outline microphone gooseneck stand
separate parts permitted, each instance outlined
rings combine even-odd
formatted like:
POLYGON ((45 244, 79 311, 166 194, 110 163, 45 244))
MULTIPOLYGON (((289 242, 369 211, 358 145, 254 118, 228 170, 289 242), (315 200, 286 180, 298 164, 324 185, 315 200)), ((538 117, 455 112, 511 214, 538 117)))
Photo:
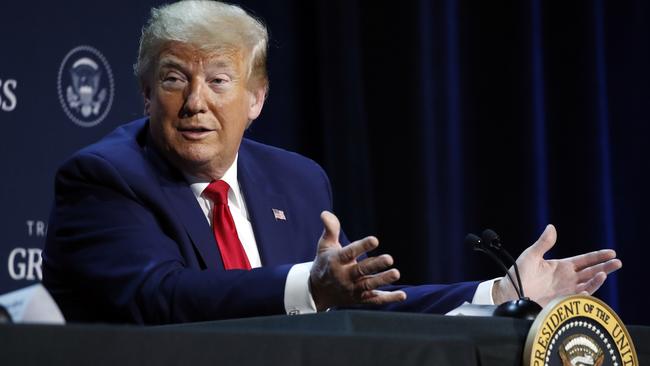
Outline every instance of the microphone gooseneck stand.
POLYGON ((537 316, 542 309, 540 305, 526 297, 525 297, 517 264, 513 257, 502 247, 499 236, 493 230, 487 229, 482 232, 482 238, 470 233, 466 236, 465 241, 468 245, 471 245, 474 250, 485 253, 503 269, 514 287, 519 299, 505 302, 497 306, 493 313, 494 316, 508 317, 532 320, 537 316), (512 264, 515 270, 516 282, 513 279, 505 263, 498 255, 505 256, 512 264))

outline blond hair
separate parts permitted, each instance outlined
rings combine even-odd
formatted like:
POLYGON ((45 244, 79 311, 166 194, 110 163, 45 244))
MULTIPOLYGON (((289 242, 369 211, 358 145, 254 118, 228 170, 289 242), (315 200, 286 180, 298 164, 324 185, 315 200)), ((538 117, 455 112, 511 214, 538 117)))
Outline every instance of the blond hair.
POLYGON ((261 21, 253 17, 237 6, 216 1, 202 0, 185 0, 179 2, 152 9, 150 18, 143 28, 140 43, 137 61, 134 66, 134 71, 141 84, 145 85, 148 76, 164 45, 170 42, 179 42, 189 44, 207 53, 215 52, 225 49, 242 50, 248 66, 247 77, 250 85, 268 87, 268 77, 266 67, 268 36, 267 29, 261 21))

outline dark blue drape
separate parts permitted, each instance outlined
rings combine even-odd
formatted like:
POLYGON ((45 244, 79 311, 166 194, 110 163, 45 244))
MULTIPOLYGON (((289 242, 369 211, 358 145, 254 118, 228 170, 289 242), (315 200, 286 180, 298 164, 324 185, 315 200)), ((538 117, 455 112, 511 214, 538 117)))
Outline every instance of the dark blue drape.
POLYGON ((379 235, 382 252, 393 253, 407 283, 459 281, 500 275, 494 265, 462 246, 464 233, 490 227, 497 230, 513 253, 521 251, 536 239, 547 223, 555 223, 560 240, 551 254, 557 258, 606 247, 616 249, 625 266, 596 294, 617 309, 628 323, 650 323, 642 309, 650 304, 642 288, 646 255, 642 227, 648 218, 648 154, 645 150, 649 122, 650 8, 646 1, 582 1, 552 4, 538 0, 499 2, 474 2, 447 0, 420 0, 397 5, 369 1, 285 2, 282 7, 244 2, 269 22, 274 42, 270 60, 272 89, 269 105, 285 103, 285 109, 268 111, 252 130, 251 135, 296 149, 322 163, 332 178, 337 211, 349 236, 356 238, 371 233, 379 235), (289 114, 294 138, 290 142, 271 130, 289 114), (276 25, 285 28, 288 21, 294 27, 281 34, 276 25), (291 65, 279 62, 275 57, 291 58, 291 65))

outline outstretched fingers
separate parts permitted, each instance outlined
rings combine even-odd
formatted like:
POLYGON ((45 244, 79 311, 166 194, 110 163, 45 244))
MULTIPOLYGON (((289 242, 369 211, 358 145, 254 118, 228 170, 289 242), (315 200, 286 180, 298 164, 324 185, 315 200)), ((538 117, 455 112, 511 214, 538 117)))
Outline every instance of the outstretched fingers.
POLYGON ((622 262, 618 259, 611 259, 601 263, 599 263, 582 269, 577 272, 577 278, 579 282, 586 282, 601 272, 607 274, 614 272, 622 267, 622 262))
POLYGON ((340 223, 337 217, 332 213, 327 211, 323 211, 320 216, 322 223, 323 221, 324 230, 322 236, 323 241, 334 243, 338 243, 340 232, 340 223))
POLYGON ((407 296, 405 292, 400 290, 394 291, 372 290, 371 291, 367 291, 362 294, 362 302, 366 304, 375 305, 379 305, 402 301, 406 300, 407 296))
MULTIPOLYGON (((616 251, 609 249, 604 249, 583 254, 568 258, 566 259, 573 264, 575 270, 580 271, 586 268, 591 267, 598 264, 610 261, 616 258, 616 251)), ((619 269, 622 264, 619 259, 618 261, 619 267, 614 269, 619 269)))
POLYGON ((597 274, 587 282, 579 284, 576 289, 576 293, 588 294, 590 295, 597 291, 604 283, 607 277, 607 276, 604 272, 600 272, 597 274))
POLYGON ((386 286, 395 282, 400 279, 400 274, 398 270, 393 268, 376 274, 363 277, 354 282, 354 293, 361 294, 367 291, 374 290, 382 286, 386 286))
POLYGON ((557 238, 557 231, 553 225, 549 224, 542 233, 538 239, 530 248, 535 253, 541 257, 547 252, 555 245, 557 238))
POLYGON ((382 304, 405 300, 406 294, 402 291, 381 291, 377 288, 396 282, 400 277, 399 270, 389 268, 394 264, 391 255, 384 255, 357 260, 360 256, 377 248, 380 243, 376 237, 370 236, 352 243, 342 248, 339 241, 340 229, 340 222, 331 212, 323 211, 321 217, 324 227, 324 232, 318 243, 316 256, 310 271, 309 284, 311 293, 318 311, 335 306, 364 303, 369 304, 382 304))
POLYGON ((389 268, 393 265, 393 259, 389 254, 385 254, 377 257, 371 257, 364 259, 357 264, 354 268, 351 274, 352 281, 356 281, 363 277, 376 274, 389 268))
POLYGON ((338 254, 339 258, 342 263, 348 263, 353 261, 361 255, 377 248, 379 244, 379 242, 377 238, 373 236, 370 236, 363 239, 354 242, 341 249, 338 254))

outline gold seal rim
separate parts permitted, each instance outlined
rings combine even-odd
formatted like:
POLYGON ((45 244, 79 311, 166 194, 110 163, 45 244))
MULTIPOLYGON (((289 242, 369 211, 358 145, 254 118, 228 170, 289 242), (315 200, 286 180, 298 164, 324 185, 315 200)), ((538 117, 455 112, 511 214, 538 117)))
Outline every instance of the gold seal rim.
MULTIPOLYGON (((524 347, 523 358, 523 366, 529 366, 533 365, 532 360, 532 351, 535 340, 541 330, 540 326, 546 323, 547 319, 555 310, 559 306, 568 301, 579 299, 582 300, 595 302, 608 312, 608 315, 613 316, 617 323, 621 328, 628 340, 635 366, 639 365, 636 351, 633 340, 629 334, 627 328, 618 315, 611 307, 601 300, 593 296, 577 294, 576 295, 564 296, 558 297, 550 301, 542 310, 535 319, 529 330, 524 347)), ((573 318, 568 318, 559 324, 557 328, 553 333, 554 335, 563 323, 573 318)), ((605 328, 610 337, 615 338, 600 322, 598 323, 605 328)), ((622 353, 614 341, 618 354, 622 353)), ((544 349, 548 350, 548 346, 544 349)))

